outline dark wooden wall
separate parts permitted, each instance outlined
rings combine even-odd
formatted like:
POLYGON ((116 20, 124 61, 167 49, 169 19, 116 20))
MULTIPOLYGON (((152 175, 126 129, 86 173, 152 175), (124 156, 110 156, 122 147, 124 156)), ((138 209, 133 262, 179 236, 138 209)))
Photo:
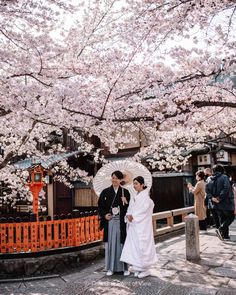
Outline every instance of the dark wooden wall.
POLYGON ((72 212, 72 203, 73 205, 72 190, 68 187, 63 184, 64 183, 59 182, 55 182, 54 185, 54 202, 55 214, 59 215, 60 214, 67 214, 72 212))
POLYGON ((154 212, 158 212, 185 207, 184 195, 184 191, 186 188, 183 177, 178 177, 174 176, 176 177, 154 177, 153 180, 153 184, 151 192, 151 197, 155 203, 154 212))

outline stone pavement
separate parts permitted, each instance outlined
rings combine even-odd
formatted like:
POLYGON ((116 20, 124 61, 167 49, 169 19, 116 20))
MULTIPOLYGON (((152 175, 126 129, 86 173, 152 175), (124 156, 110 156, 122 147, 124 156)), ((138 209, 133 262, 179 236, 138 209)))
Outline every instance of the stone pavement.
POLYGON ((209 229, 207 233, 200 233, 201 262, 195 263, 186 261, 185 256, 185 236, 181 235, 156 244, 157 252, 159 255, 159 261, 152 271, 152 276, 144 279, 138 279, 131 276, 125 277, 121 274, 117 274, 111 277, 106 277, 104 269, 104 259, 100 258, 81 266, 69 272, 64 270, 59 274, 53 278, 30 280, 23 280, 16 282, 0 283, 0 294, 9 295, 52 295, 107 294, 111 295, 115 294, 124 295, 132 294, 149 295, 153 294, 168 295, 206 295, 210 294, 223 295, 236 295, 236 221, 230 226, 231 241, 223 242, 216 237, 214 229, 209 229))

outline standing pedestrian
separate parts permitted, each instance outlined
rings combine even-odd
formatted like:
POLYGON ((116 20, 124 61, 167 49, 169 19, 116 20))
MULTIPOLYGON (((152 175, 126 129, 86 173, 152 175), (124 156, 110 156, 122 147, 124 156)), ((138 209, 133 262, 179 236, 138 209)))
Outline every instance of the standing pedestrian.
MULTIPOLYGON (((213 208, 213 205, 211 199, 210 200, 208 196, 206 193, 205 199, 206 213, 207 217, 206 219, 207 225, 212 226, 216 226, 214 227, 218 228, 220 227, 220 223, 218 215, 216 211, 217 210, 213 208)), ((212 176, 212 170, 209 168, 207 168, 204 170, 205 178, 206 184, 210 178, 208 178, 212 176)))
POLYGON ((206 187, 206 192, 208 197, 211 201, 213 206, 217 213, 219 218, 220 224, 219 228, 216 229, 216 233, 218 237, 222 240, 230 240, 229 233, 229 228, 230 224, 234 221, 235 216, 234 215, 234 199, 232 187, 229 180, 228 176, 224 174, 224 167, 218 164, 213 167, 213 176, 211 176, 207 182, 206 187))
POLYGON ((205 180, 204 182, 205 175, 203 171, 197 171, 196 174, 196 178, 197 182, 194 188, 190 182, 188 185, 189 191, 193 193, 194 195, 194 205, 195 215, 197 215, 199 219, 199 226, 200 230, 207 230, 206 220, 206 216, 205 197, 205 180))
POLYGON ((120 261, 120 258, 123 246, 126 236, 126 224, 124 220, 127 210, 130 198, 129 191, 121 187, 120 185, 123 178, 123 175, 121 171, 114 171, 111 176, 112 185, 101 192, 98 202, 98 211, 101 219, 100 222, 100 230, 104 229, 104 235, 103 240, 105 243, 105 266, 107 271, 106 275, 111 276, 115 272, 122 272, 123 270, 125 276, 129 275, 128 265, 120 261))
POLYGON ((133 197, 131 201, 126 215, 127 221, 127 237, 123 249, 121 257, 121 261, 125 262, 131 265, 130 269, 134 274, 137 278, 143 278, 150 275, 150 270, 151 266, 157 262, 157 257, 156 253, 154 240, 152 220, 152 216, 154 204, 149 195, 149 192, 147 188, 144 183, 144 178, 141 176, 137 176, 139 177, 134 178, 133 183, 134 188, 137 192, 137 195, 133 197))

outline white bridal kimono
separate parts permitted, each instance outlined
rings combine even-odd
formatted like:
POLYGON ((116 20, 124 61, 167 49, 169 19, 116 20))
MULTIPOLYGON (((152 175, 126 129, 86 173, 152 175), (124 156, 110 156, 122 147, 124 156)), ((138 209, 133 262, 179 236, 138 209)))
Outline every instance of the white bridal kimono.
POLYGON ((151 266, 157 262, 157 258, 156 253, 153 233, 152 216, 154 204, 150 197, 147 188, 139 193, 135 196, 131 198, 128 209, 126 215, 132 215, 133 217, 132 223, 127 220, 127 234, 120 260, 129 264, 132 265, 135 271, 143 271, 148 270, 151 266))

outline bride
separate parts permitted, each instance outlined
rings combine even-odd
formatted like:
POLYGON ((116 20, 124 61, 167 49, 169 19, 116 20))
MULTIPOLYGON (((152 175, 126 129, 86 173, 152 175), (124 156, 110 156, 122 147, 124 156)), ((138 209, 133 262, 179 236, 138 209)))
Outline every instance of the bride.
POLYGON ((137 191, 137 195, 133 197, 130 203, 125 217, 127 224, 127 235, 124 246, 122 252, 120 260, 131 265, 130 271, 134 272, 134 275, 139 278, 143 278, 150 275, 150 269, 157 261, 153 232, 152 217, 153 210, 154 204, 149 195, 149 192, 147 188, 144 183, 144 178, 141 176, 137 176, 139 177, 134 178, 133 183, 134 189, 137 191))

